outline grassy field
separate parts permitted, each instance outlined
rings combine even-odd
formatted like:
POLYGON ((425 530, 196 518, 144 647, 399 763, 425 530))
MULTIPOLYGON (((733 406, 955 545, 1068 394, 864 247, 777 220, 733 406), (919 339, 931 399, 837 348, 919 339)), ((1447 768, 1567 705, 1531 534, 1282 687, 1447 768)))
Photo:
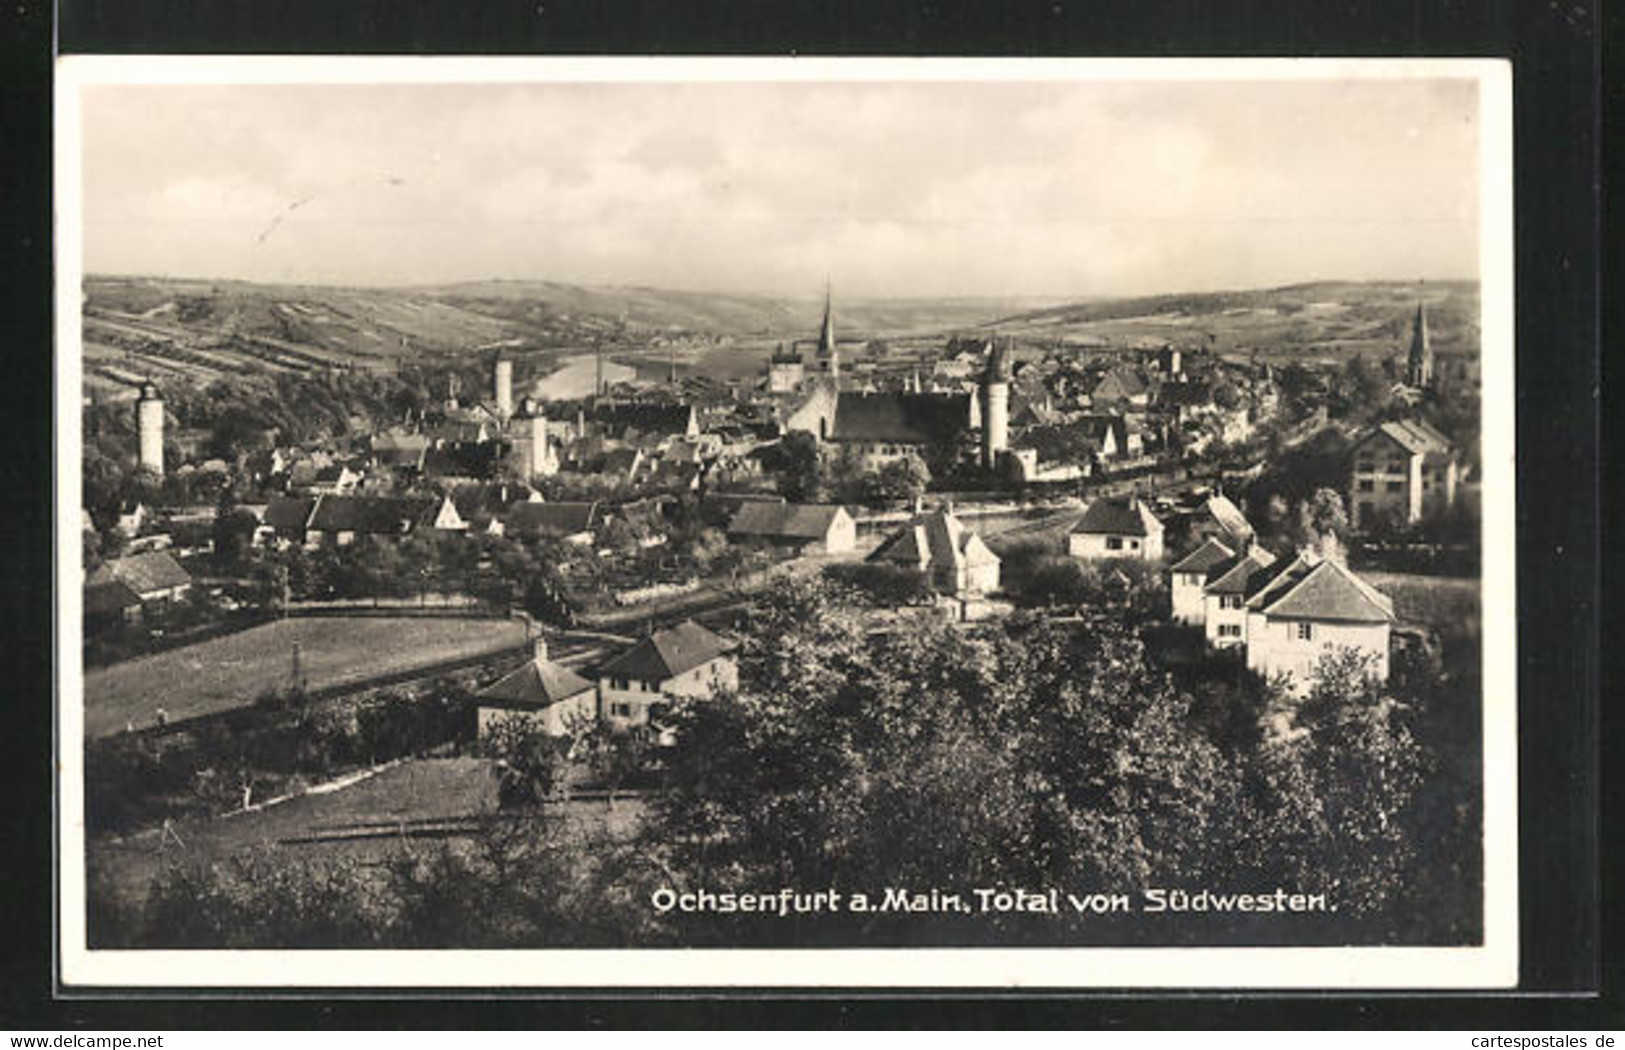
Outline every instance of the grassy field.
POLYGON ((1361 577, 1394 600, 1396 614, 1403 621, 1422 624, 1444 631, 1466 630, 1476 631, 1480 620, 1480 580, 1472 577, 1446 577, 1384 572, 1362 572, 1361 577))
MULTIPOLYGON (((437 839, 404 840, 394 835, 312 841, 310 837, 359 825, 488 815, 496 811, 496 781, 488 759, 463 757, 406 761, 349 786, 328 792, 307 794, 257 810, 178 822, 174 828, 180 844, 151 832, 126 839, 93 840, 88 847, 90 868, 106 880, 102 885, 129 906, 138 906, 167 863, 215 863, 254 849, 272 849, 292 860, 327 860, 351 858, 367 862, 385 859, 411 844, 433 848, 437 839)), ((644 804, 634 798, 618 800, 612 809, 605 801, 577 801, 554 806, 553 813, 584 828, 602 829, 619 836, 633 832, 641 816, 644 804)))
POLYGON ((283 620, 190 646, 88 672, 85 677, 85 733, 88 738, 120 732, 128 721, 140 728, 151 724, 159 706, 175 721, 228 709, 290 684, 293 646, 299 644, 301 669, 310 688, 318 689, 516 646, 523 640, 523 626, 514 622, 457 618, 379 617, 348 617, 283 620))

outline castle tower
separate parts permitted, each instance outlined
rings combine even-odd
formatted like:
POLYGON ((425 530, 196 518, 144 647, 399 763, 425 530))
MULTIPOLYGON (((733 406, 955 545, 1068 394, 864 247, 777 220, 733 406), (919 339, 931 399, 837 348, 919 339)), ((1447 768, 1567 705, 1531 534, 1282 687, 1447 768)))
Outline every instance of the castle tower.
POLYGON ((149 381, 142 385, 137 403, 138 449, 138 466, 161 477, 164 473, 164 463, 163 459, 165 416, 164 403, 156 385, 149 381))
POLYGON ((494 395, 496 411, 501 419, 506 420, 513 414, 513 362, 506 355, 499 352, 496 358, 494 368, 494 395))
POLYGON ((831 297, 829 285, 826 281, 826 297, 822 324, 819 337, 817 353, 818 358, 824 363, 831 380, 839 380, 839 360, 833 321, 831 297))
POLYGON ((549 439, 545 412, 535 400, 527 396, 523 401, 515 421, 514 450, 521 475, 527 481, 539 476, 550 476, 558 472, 558 462, 549 439))
POLYGON ((982 423, 982 455, 984 466, 990 469, 996 466, 1002 453, 1009 448, 1009 396, 1011 373, 1007 342, 995 340, 991 349, 986 370, 983 375, 980 394, 983 402, 982 423))
POLYGON ((1425 306, 1419 302, 1416 310, 1407 360, 1406 379, 1407 385, 1420 389, 1429 388, 1433 383, 1434 362, 1426 320, 1425 306))

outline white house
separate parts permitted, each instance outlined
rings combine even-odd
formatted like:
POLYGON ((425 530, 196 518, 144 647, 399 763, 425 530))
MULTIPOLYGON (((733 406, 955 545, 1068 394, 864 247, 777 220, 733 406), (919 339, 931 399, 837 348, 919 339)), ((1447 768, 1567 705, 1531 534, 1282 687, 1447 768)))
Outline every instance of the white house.
POLYGON ((1386 681, 1389 674, 1390 631, 1395 619, 1392 601, 1339 563, 1304 554, 1247 599, 1246 654, 1249 669, 1266 676, 1285 675, 1295 693, 1308 691, 1317 665, 1325 656, 1345 648, 1371 657, 1371 675, 1379 681, 1386 681))
POLYGON ((1079 558, 1112 558, 1123 557, 1153 561, 1162 558, 1164 526, 1143 502, 1134 497, 1126 501, 1100 499, 1090 505, 1069 536, 1069 554, 1079 558))
POLYGON ((1371 527, 1379 517, 1386 516, 1400 524, 1411 524, 1454 503, 1460 473, 1459 458, 1449 439, 1422 420, 1387 421, 1357 442, 1353 449, 1349 501, 1351 523, 1357 530, 1371 527))
POLYGON ((658 723, 675 698, 708 698, 718 691, 738 688, 737 664, 730 655, 734 643, 688 620, 672 628, 657 631, 603 665, 598 672, 598 717, 614 728, 633 728, 658 723))
POLYGON ((1209 538, 1171 567, 1172 620, 1183 625, 1201 625, 1205 623, 1204 591, 1210 569, 1235 557, 1235 551, 1216 539, 1209 538))
POLYGON ((913 569, 924 574, 933 586, 948 594, 977 594, 995 590, 999 585, 1001 561, 979 536, 965 527, 950 511, 942 510, 917 517, 880 544, 865 560, 913 569))
POLYGON ((1203 622, 1206 641, 1209 647, 1219 649, 1245 645, 1247 621, 1245 603, 1250 592, 1275 563, 1275 558, 1263 549, 1250 549, 1210 568, 1203 592, 1203 622))
POLYGON ((476 695, 478 734, 481 740, 488 738, 499 724, 518 719, 549 735, 562 736, 595 719, 597 714, 597 695, 593 683, 549 659, 545 639, 535 640, 533 658, 476 695))

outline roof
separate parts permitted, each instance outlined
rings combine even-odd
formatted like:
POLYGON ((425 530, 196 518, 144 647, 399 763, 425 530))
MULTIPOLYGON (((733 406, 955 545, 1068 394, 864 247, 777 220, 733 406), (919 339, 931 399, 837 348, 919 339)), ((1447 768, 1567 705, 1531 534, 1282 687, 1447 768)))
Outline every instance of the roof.
POLYGON ((124 583, 115 579, 88 584, 84 589, 83 600, 83 613, 93 615, 98 615, 121 611, 141 604, 140 596, 124 583))
POLYGON ((450 497, 460 516, 466 520, 477 517, 499 515, 513 505, 531 501, 536 492, 527 485, 509 482, 464 484, 453 488, 450 497))
POLYGON ((1106 374, 1090 393, 1094 399, 1112 399, 1131 398, 1146 394, 1148 390, 1148 385, 1145 379, 1136 369, 1124 368, 1116 368, 1106 374))
POLYGON ((1216 539, 1208 538, 1202 544, 1171 566, 1171 571, 1178 573, 1206 573, 1216 565, 1235 557, 1235 552, 1216 539))
POLYGON ((139 596, 188 585, 192 582, 190 575, 167 552, 155 551, 108 560, 87 580, 87 584, 99 584, 117 581, 124 584, 139 596))
POLYGON ((309 519, 308 528, 313 531, 400 535, 411 530, 414 526, 431 522, 440 505, 439 499, 423 497, 347 496, 325 495, 318 499, 309 519))
POLYGON ((1392 601, 1342 565, 1329 560, 1323 560, 1281 590, 1264 597, 1261 607, 1266 616, 1285 618, 1360 623, 1387 623, 1395 620, 1392 601))
POLYGON ((672 435, 686 433, 693 417, 692 405, 680 403, 635 402, 601 402, 586 411, 587 418, 615 434, 633 430, 643 433, 656 433, 672 435))
POLYGON ((1435 428, 1421 420, 1401 420, 1384 423, 1366 439, 1379 433, 1396 442, 1412 454, 1448 453, 1453 450, 1450 440, 1435 428))
POLYGON ((1224 530, 1235 536, 1250 536, 1255 532, 1242 513, 1229 498, 1221 494, 1214 494, 1204 501, 1198 512, 1207 514, 1224 530))
POLYGON ((752 503, 775 504, 781 505, 786 502, 784 496, 769 494, 741 493, 711 493, 701 497, 699 505, 699 515, 702 521, 714 525, 727 525, 740 508, 752 503))
POLYGON ((532 659, 477 694, 479 701, 499 701, 506 705, 540 709, 592 690, 593 684, 565 667, 551 661, 532 659))
POLYGON ((885 561, 924 569, 970 567, 999 563, 999 559, 976 534, 965 527, 956 517, 945 511, 936 511, 916 518, 889 537, 868 556, 867 561, 885 561))
POLYGON ((567 536, 587 531, 599 523, 598 502, 545 502, 541 503, 519 503, 510 508, 503 520, 504 531, 526 533, 549 536, 567 536))
POLYGON ((821 539, 825 537, 838 518, 845 513, 844 507, 837 505, 810 505, 761 502, 743 503, 735 513, 727 530, 734 534, 805 539, 821 539))
POLYGON ((316 502, 314 498, 291 498, 273 497, 266 506, 262 520, 262 524, 273 529, 279 535, 297 538, 303 534, 316 502))
POLYGON ((1072 530, 1073 534, 1148 536, 1163 530, 1161 523, 1143 502, 1100 499, 1091 504, 1072 530))
POLYGON ((837 397, 830 439, 836 441, 877 442, 920 445, 951 441, 968 428, 970 416, 970 394, 918 394, 893 392, 866 394, 841 392, 837 397))
POLYGON ((1204 589, 1204 593, 1219 594, 1246 594, 1250 580, 1256 575, 1267 570, 1276 563, 1274 557, 1266 551, 1255 549, 1235 556, 1210 568, 1204 589))
POLYGON ((734 648, 733 643, 691 621, 686 621, 673 627, 657 631, 600 667, 600 676, 628 678, 646 681, 659 681, 671 678, 709 662, 734 648))

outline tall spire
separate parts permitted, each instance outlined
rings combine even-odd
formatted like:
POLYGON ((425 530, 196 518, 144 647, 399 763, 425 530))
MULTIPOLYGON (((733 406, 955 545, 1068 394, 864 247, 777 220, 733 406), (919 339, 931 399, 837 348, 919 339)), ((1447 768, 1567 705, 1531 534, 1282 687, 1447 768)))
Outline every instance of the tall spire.
POLYGON ((838 378, 839 365, 833 321, 831 293, 829 281, 826 277, 826 294, 822 326, 820 331, 817 355, 826 360, 831 378, 838 378))
POLYGON ((1407 359, 1407 385, 1420 388, 1429 386, 1432 382, 1433 370, 1433 357, 1428 329, 1424 303, 1419 298, 1414 319, 1407 359))

